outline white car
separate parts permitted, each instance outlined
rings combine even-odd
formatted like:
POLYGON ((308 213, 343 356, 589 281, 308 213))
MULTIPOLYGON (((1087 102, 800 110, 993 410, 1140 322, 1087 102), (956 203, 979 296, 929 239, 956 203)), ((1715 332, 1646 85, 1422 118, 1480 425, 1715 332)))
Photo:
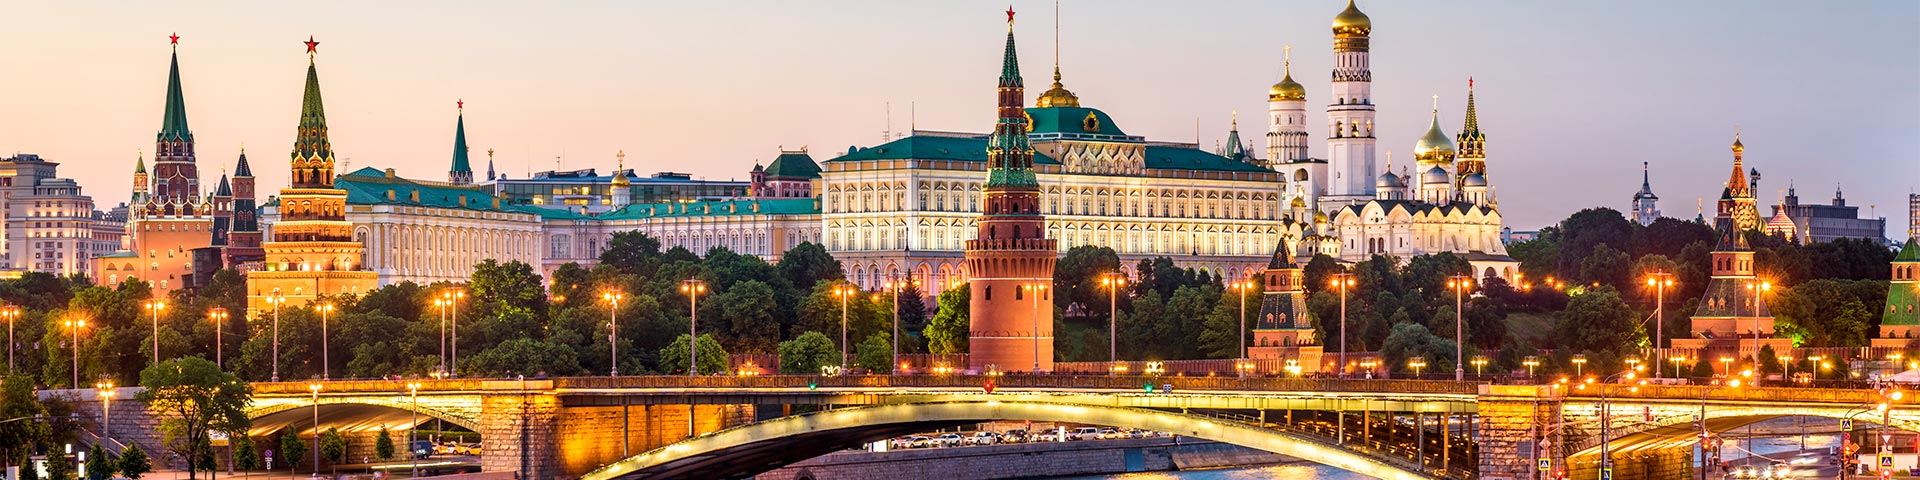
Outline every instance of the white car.
POLYGON ((907 448, 926 448, 932 446, 933 440, 928 437, 915 435, 913 436, 905 437, 902 447, 907 448))
POLYGON ((955 447, 963 445, 964 440, 962 436, 956 433, 949 433, 938 436, 935 441, 937 447, 955 447))
POLYGON ((1069 434, 1069 438, 1077 441, 1088 440, 1092 440, 1100 438, 1100 429, 1093 427, 1081 427, 1073 431, 1069 434))
POLYGON ((1098 435, 1098 439, 1121 439, 1126 438, 1126 435, 1112 428, 1100 428, 1098 435))
POLYGON ((997 443, 999 436, 991 432, 983 431, 979 431, 965 438, 966 445, 992 445, 997 443))

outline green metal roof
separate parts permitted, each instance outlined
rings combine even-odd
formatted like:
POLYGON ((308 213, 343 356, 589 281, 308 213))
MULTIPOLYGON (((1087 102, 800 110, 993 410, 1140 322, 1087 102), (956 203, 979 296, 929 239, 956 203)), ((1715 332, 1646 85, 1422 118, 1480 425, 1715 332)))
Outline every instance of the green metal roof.
POLYGON ((822 213, 816 199, 811 198, 794 198, 790 199, 749 199, 705 202, 644 204, 634 204, 591 218, 599 220, 629 220, 651 218, 695 217, 739 215, 805 215, 822 213))
POLYGON ((300 119, 294 151, 295 158, 332 160, 333 154, 326 130, 326 122, 323 103, 315 66, 311 62, 306 76, 300 119))
POLYGON ((787 152, 783 151, 772 163, 766 166, 764 170, 768 176, 780 178, 819 178, 821 170, 818 164, 806 152, 787 152))
POLYGON ((462 112, 457 118, 456 131, 452 162, 450 172, 471 172, 468 149, 464 129, 464 116, 462 112))
POLYGON ((545 213, 531 207, 505 206, 496 209, 493 204, 494 196, 487 187, 456 186, 441 184, 426 184, 399 177, 387 177, 384 171, 371 167, 364 167, 335 179, 335 188, 348 191, 347 203, 359 205, 411 205, 513 213, 538 214, 545 213), (393 200, 388 199, 388 191, 393 192, 393 200), (418 195, 418 201, 413 200, 416 191, 418 195), (465 205, 460 204, 464 196, 465 205))
POLYGON ((1046 108, 1027 108, 1026 112, 1032 119, 1032 134, 1048 134, 1052 133, 1071 134, 1092 134, 1116 136, 1127 136, 1105 112, 1096 109, 1081 107, 1050 107, 1046 108), (1090 114, 1095 120, 1091 126, 1087 120, 1090 114), (1096 127, 1090 131, 1089 126, 1096 127))
POLYGON ((1258 172, 1272 173, 1269 169, 1248 163, 1234 160, 1197 149, 1152 145, 1147 145, 1145 149, 1145 167, 1149 169, 1176 169, 1213 171, 1258 172))
POLYGON ((1920 240, 1910 238, 1904 245, 1895 257, 1894 262, 1920 262, 1920 240))
MULTIPOLYGON (((988 140, 984 137, 964 137, 917 135, 900 139, 877 146, 862 149, 833 159, 828 162, 879 160, 900 160, 905 159, 967 161, 986 162, 988 140)), ((1059 162, 1036 151, 1033 163, 1058 165, 1059 162)))
POLYGON ((185 111, 176 51, 172 56, 169 74, 162 127, 157 136, 157 141, 170 141, 177 140, 192 141, 193 135, 189 128, 185 111))

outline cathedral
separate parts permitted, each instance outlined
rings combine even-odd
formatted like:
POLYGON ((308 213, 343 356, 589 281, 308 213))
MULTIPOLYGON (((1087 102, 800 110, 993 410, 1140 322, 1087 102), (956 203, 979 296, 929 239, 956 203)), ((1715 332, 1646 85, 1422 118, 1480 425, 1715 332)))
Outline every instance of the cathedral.
POLYGON ((1372 21, 1351 2, 1333 21, 1335 60, 1328 108, 1328 160, 1307 158, 1306 89, 1291 77, 1289 59, 1286 77, 1269 89, 1270 122, 1268 166, 1282 174, 1286 198, 1294 211, 1288 222, 1302 225, 1303 235, 1293 237, 1300 255, 1324 253, 1346 262, 1366 261, 1376 255, 1389 255, 1404 261, 1416 256, 1450 251, 1469 260, 1477 276, 1513 279, 1519 263, 1508 256, 1500 239, 1502 221, 1486 164, 1486 136, 1479 126, 1472 82, 1469 78, 1464 124, 1459 134, 1450 138, 1441 127, 1437 101, 1429 128, 1413 147, 1414 169, 1393 173, 1390 159, 1385 169, 1376 164, 1375 105, 1371 97, 1370 40, 1372 21), (1310 205, 1318 211, 1309 215, 1302 207, 1310 205))

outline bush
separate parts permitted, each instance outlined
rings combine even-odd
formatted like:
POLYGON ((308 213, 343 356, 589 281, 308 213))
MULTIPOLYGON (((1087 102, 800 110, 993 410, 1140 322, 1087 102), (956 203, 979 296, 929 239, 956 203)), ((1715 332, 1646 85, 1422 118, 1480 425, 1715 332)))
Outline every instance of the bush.
POLYGON ((383 425, 378 432, 375 443, 375 456, 379 459, 384 461, 393 459, 395 454, 395 448, 391 434, 389 429, 383 425))
POLYGON ((329 427, 320 437, 320 447, 322 456, 329 462, 335 464, 342 463, 346 460, 347 443, 337 428, 329 427))
POLYGON ((130 480, 138 480, 143 475, 152 471, 151 460, 137 444, 129 444, 122 453, 117 466, 119 471, 130 480))
POLYGON ((821 367, 839 364, 835 359, 839 354, 838 349, 828 337, 818 331, 809 331, 801 334, 795 339, 780 343, 778 347, 780 374, 817 374, 821 372, 821 367))
POLYGON ((116 470, 113 462, 100 444, 94 443, 87 453, 88 458, 86 464, 86 478, 90 480, 106 480, 112 477, 116 470))

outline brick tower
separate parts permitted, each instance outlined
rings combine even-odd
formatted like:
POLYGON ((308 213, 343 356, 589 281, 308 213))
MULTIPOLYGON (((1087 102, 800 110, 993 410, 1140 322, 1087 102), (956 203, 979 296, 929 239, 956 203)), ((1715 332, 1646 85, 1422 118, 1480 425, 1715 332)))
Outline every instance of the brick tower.
POLYGON ((1056 259, 1056 241, 1045 238, 1045 221, 1039 210, 1040 191, 1033 167, 1034 151, 1028 140, 1023 83, 1018 68, 1012 24, 1014 12, 1009 8, 1007 36, 1002 71, 997 88, 997 120, 987 145, 987 177, 975 239, 966 241, 965 258, 969 269, 970 305, 970 370, 1050 372, 1053 362, 1052 280, 1056 259))

